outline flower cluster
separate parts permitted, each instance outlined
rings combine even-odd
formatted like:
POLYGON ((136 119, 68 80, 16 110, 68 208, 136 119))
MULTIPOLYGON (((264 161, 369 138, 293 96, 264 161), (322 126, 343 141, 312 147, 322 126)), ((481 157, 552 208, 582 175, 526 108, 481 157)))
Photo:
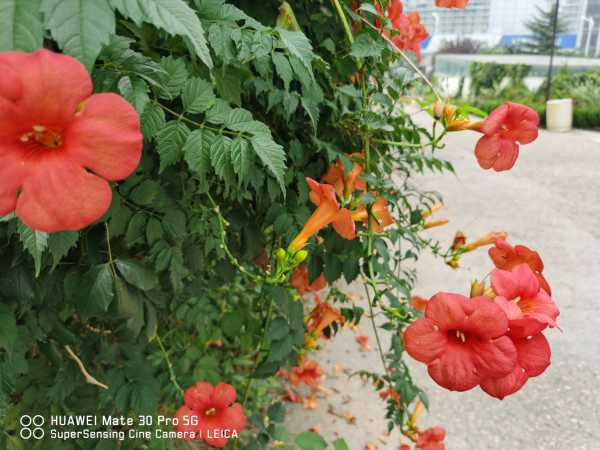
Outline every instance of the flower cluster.
POLYGON ((479 139, 475 149, 475 154, 479 164, 484 169, 493 169, 498 172, 509 170, 513 168, 518 158, 520 150, 520 145, 527 145, 537 140, 540 121, 538 113, 531 108, 521 104, 510 102, 506 102, 491 113, 485 120, 471 121, 467 113, 462 112, 456 106, 439 102, 434 105, 434 116, 443 123, 447 131, 458 131, 469 130, 481 132, 484 136, 479 139))
POLYGON ((423 318, 418 319, 405 330, 404 339, 407 352, 414 358, 427 364, 429 375, 441 386, 452 391, 467 391, 479 385, 487 394, 501 399, 516 392, 523 387, 528 379, 542 374, 549 365, 551 352, 548 342, 542 333, 547 327, 555 327, 559 311, 549 294, 549 287, 542 274, 543 266, 538 254, 522 246, 514 248, 502 240, 497 240, 490 254, 497 267, 492 273, 492 295, 486 296, 479 292, 472 299, 462 295, 442 292, 435 295, 427 302, 423 318))
POLYGON ((236 391, 230 384, 220 383, 215 386, 205 382, 198 382, 184 392, 184 404, 176 413, 177 424, 174 430, 179 433, 182 439, 188 441, 203 441, 214 447, 223 448, 227 443, 229 438, 237 438, 248 422, 240 403, 235 403, 236 397, 236 391))
MULTIPOLYGON (((425 27, 421 22, 420 14, 416 12, 410 12, 404 15, 404 6, 401 0, 391 0, 384 14, 378 2, 375 1, 376 8, 380 15, 386 17, 392 25, 392 31, 383 29, 384 34, 389 37, 396 47, 401 50, 408 50, 414 52, 418 59, 420 59, 421 51, 421 43, 429 37, 429 35, 425 27)), ((375 24, 379 28, 384 28, 379 21, 375 24)))
MULTIPOLYGON (((311 190, 309 197, 311 202, 318 207, 305 224, 302 230, 293 240, 287 250, 295 252, 304 248, 311 237, 327 226, 331 224, 336 232, 345 239, 351 240, 356 237, 356 222, 362 223, 365 228, 371 227, 375 232, 382 233, 386 227, 396 223, 389 210, 387 200, 376 192, 370 192, 376 197, 370 208, 372 213, 370 225, 369 218, 368 205, 362 202, 363 195, 367 190, 367 184, 360 177, 364 170, 361 164, 355 163, 349 173, 345 174, 345 169, 342 161, 338 160, 330 166, 321 179, 326 183, 320 183, 310 178, 305 179, 311 190)), ((362 161, 362 153, 348 155, 355 160, 362 161)))

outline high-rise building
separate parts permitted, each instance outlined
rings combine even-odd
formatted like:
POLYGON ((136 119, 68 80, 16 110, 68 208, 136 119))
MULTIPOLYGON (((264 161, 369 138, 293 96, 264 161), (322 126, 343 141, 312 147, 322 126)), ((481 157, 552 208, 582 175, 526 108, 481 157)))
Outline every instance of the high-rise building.
MULTIPOLYGON (((434 51, 446 41, 465 37, 485 42, 489 45, 513 45, 531 36, 526 24, 536 16, 538 9, 548 10, 556 0, 471 0, 466 9, 448 9, 435 7, 433 0, 404 0, 405 10, 410 11, 418 11, 432 38, 429 49, 434 51)), ((582 48, 586 45, 587 35, 591 21, 584 18, 594 18, 595 24, 591 34, 591 49, 600 48, 600 0, 560 0, 560 17, 566 23, 567 31, 560 35, 559 45, 564 48, 582 48)))

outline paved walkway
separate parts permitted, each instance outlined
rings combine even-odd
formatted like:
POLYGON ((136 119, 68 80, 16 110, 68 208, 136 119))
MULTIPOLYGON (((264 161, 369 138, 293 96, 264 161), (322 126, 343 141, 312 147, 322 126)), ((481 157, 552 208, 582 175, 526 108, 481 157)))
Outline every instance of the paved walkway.
MULTIPOLYGON (((450 135, 444 157, 454 164, 458 175, 426 176, 421 183, 424 188, 442 192, 447 207, 435 217, 449 217, 451 225, 430 232, 432 236, 446 242, 450 240, 454 231, 460 229, 472 238, 502 228, 509 233, 511 242, 525 244, 539 251, 546 264, 545 274, 553 288, 554 298, 561 309, 559 320, 563 332, 552 330, 547 334, 553 349, 552 364, 545 374, 529 382, 522 391, 502 401, 497 401, 476 390, 465 393, 451 393, 440 388, 429 379, 422 365, 411 362, 415 377, 429 394, 432 410, 425 423, 445 426, 448 432, 446 448, 453 450, 600 450, 600 134, 582 132, 559 134, 543 132, 537 142, 523 148, 521 157, 512 171, 499 174, 479 169, 473 151, 477 136, 468 132, 450 135)), ((348 441, 351 450, 362 450, 370 442, 382 450, 399 448, 400 435, 385 436, 384 404, 370 387, 344 373, 363 368, 378 368, 380 364, 375 351, 360 352, 353 331, 344 331, 325 347, 318 357, 328 375, 323 385, 332 393, 319 399, 319 406, 313 411, 294 405, 288 421, 290 429, 299 432, 316 425, 330 441, 342 435, 348 441)), ((429 296, 440 290, 468 293, 470 279, 484 276, 493 268, 484 250, 464 256, 461 269, 453 271, 432 257, 424 257, 420 262, 418 293, 429 296)), ((362 326, 363 332, 373 339, 366 320, 362 326)))

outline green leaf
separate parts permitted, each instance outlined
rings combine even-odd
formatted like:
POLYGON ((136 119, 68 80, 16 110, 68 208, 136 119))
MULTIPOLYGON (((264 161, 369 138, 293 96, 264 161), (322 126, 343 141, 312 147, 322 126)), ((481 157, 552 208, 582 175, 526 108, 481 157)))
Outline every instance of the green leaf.
POLYGON ((161 83, 161 96, 170 99, 172 99, 179 96, 184 86, 188 79, 189 74, 184 61, 182 58, 175 58, 171 56, 161 58, 160 65, 163 71, 160 75, 161 83))
POLYGON ((43 232, 36 231, 29 228, 21 222, 18 223, 18 230, 20 239, 24 247, 33 257, 35 266, 35 276, 38 277, 41 270, 42 256, 48 245, 48 234, 43 232))
POLYGON ((48 241, 48 246, 53 258, 53 269, 56 268, 60 261, 68 254, 69 250, 75 246, 79 239, 79 233, 77 232, 66 231, 50 234, 48 241))
POLYGON ((31 52, 42 47, 43 43, 43 29, 40 12, 40 0, 3 0, 0 3, 0 51, 18 50, 31 52))
POLYGON ((45 26, 50 29, 52 36, 57 42, 64 53, 74 56, 82 62, 90 72, 102 46, 109 43, 111 35, 115 35, 115 15, 107 0, 42 0, 40 8, 44 15, 45 26))
POLYGON ((151 290, 158 286, 159 282, 157 277, 153 271, 149 269, 143 264, 134 260, 128 260, 118 259, 114 261, 119 272, 128 283, 142 290, 146 291, 151 290))
POLYGON ((224 179, 231 165, 230 149, 231 143, 230 139, 221 135, 217 135, 210 148, 210 158, 216 174, 224 179))
POLYGON ((249 175, 253 160, 253 154, 251 153, 249 141, 241 137, 237 137, 232 141, 230 150, 231 156, 231 161, 235 172, 239 177, 241 181, 245 180, 249 175))
POLYGON ((327 445, 324 439, 318 434, 314 432, 308 432, 308 431, 300 434, 296 437, 295 441, 298 446, 303 450, 326 450, 327 445))
POLYGON ((143 111, 150 100, 148 93, 148 86, 146 82, 138 78, 131 79, 128 75, 120 79, 118 85, 118 89, 121 94, 136 110, 140 115, 143 111))
POLYGON ((131 247, 135 245, 143 243, 145 235, 146 215, 142 212, 137 212, 132 218, 127 227, 125 237, 126 246, 131 247))
POLYGON ((257 134, 262 133, 270 133, 269 127, 262 122, 254 120, 250 112, 242 108, 234 108, 229 114, 225 122, 225 126, 235 131, 257 134))
POLYGON ((191 170, 201 175, 206 174, 211 167, 209 146, 205 142, 206 132, 200 129, 197 129, 190 133, 183 148, 184 158, 191 170))
POLYGON ((379 57, 384 49, 386 48, 386 42, 382 39, 373 39, 370 35, 366 34, 360 34, 356 39, 352 46, 351 55, 358 58, 373 57, 379 57))
POLYGON ((0 303, 0 347, 10 352, 15 344, 17 337, 17 323, 13 311, 6 305, 0 303))
POLYGON ((159 173, 161 173, 168 167, 180 160, 183 153, 183 147, 190 133, 189 128, 183 123, 179 121, 169 121, 166 125, 156 136, 158 153, 160 158, 160 166, 159 173))
POLYGON ((78 312, 85 318, 106 312, 114 298, 113 274, 109 263, 95 266, 89 269, 83 276, 78 272, 72 272, 70 277, 65 278, 65 292, 73 297, 76 304, 78 312))
POLYGON ((156 103, 150 103, 144 110, 141 116, 141 126, 144 137, 148 140, 155 136, 160 131, 165 127, 166 121, 164 110, 156 103))
POLYGON ((132 201, 140 205, 145 206, 152 205, 158 196, 160 192, 161 186, 157 181, 151 180, 144 180, 142 183, 135 187, 131 193, 130 197, 132 201))
POLYGON ((216 97, 211 84, 203 79, 197 78, 189 79, 183 89, 182 98, 185 111, 189 113, 202 113, 208 110, 214 105, 216 97))
POLYGON ((139 25, 143 22, 150 23, 172 35, 183 36, 189 40, 196 54, 205 65, 212 69, 213 63, 207 44, 203 27, 194 10, 189 7, 184 0, 110 0, 111 4, 123 15, 130 18, 139 25))
POLYGON ((343 438, 339 438, 333 442, 334 450, 349 450, 349 448, 346 442, 343 438))
POLYGON ((285 90, 289 91, 291 81, 293 80, 293 73, 292 68, 286 56, 276 51, 273 55, 273 61, 277 73, 284 83, 285 90))
POLYGON ((301 32, 290 31, 279 28, 277 30, 283 43, 290 53, 298 58, 313 78, 312 71, 312 61, 314 57, 312 46, 309 39, 301 32))
POLYGON ((263 163, 266 165, 279 183, 281 190, 285 195, 284 173, 286 168, 285 163, 286 156, 282 146, 274 142, 271 136, 266 134, 255 135, 251 140, 252 146, 255 152, 263 163))
POLYGON ((184 212, 180 210, 176 209, 168 212, 163 219, 163 223, 162 224, 166 232, 170 234, 173 238, 178 239, 185 237, 186 231, 186 216, 184 212))
POLYGON ((130 289, 124 281, 117 277, 114 282, 117 301, 117 313, 122 317, 127 318, 126 327, 134 336, 138 336, 144 324, 144 303, 139 291, 134 291, 130 289))

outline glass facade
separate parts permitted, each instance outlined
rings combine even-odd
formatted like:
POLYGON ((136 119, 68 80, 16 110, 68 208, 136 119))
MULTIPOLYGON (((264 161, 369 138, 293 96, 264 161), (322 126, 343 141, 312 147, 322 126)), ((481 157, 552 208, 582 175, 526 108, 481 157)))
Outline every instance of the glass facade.
MULTIPOLYGON (((487 42, 493 45, 500 42, 504 36, 525 36, 529 34, 526 24, 537 14, 537 7, 548 10, 556 0, 471 0, 466 9, 448 9, 435 7, 433 0, 404 0, 405 11, 418 11, 431 36, 436 40, 451 40, 461 37, 469 37, 487 42)), ((600 37, 600 0, 561 0, 560 15, 567 25, 567 34, 572 36, 569 40, 570 44, 564 48, 571 48, 584 45, 587 34, 588 25, 584 23, 583 16, 593 17, 595 21, 595 27, 592 33, 592 44, 594 49, 600 37)))
POLYGON ((422 19, 431 35, 436 34, 450 35, 458 33, 465 34, 483 34, 487 32, 489 28, 491 8, 492 0, 471 0, 468 7, 463 10, 459 9, 455 9, 435 8, 433 0, 406 0, 404 1, 406 11, 417 11, 421 13, 422 19))

